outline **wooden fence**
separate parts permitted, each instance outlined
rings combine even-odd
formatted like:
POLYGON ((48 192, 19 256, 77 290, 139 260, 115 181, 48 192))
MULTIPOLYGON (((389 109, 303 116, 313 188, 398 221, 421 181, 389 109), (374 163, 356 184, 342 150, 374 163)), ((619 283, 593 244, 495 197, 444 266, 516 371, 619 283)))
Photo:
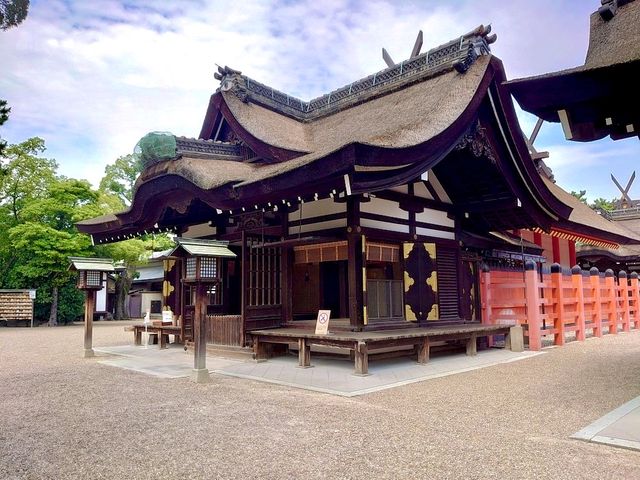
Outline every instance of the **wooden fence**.
POLYGON ((524 271, 483 269, 481 273, 481 294, 482 322, 488 324, 513 323, 524 326, 530 350, 541 350, 544 337, 552 338, 554 345, 564 345, 568 336, 582 342, 588 335, 599 337, 606 333, 613 334, 640 328, 640 295, 638 274, 634 272, 629 275, 622 271, 616 279, 612 270, 602 273, 596 268, 584 272, 577 266, 570 271, 564 271, 560 265, 552 264, 550 272, 539 272, 533 262, 527 262, 524 271))
POLYGON ((244 346, 244 337, 242 317, 238 315, 207 315, 207 343, 220 345, 233 346, 244 346))

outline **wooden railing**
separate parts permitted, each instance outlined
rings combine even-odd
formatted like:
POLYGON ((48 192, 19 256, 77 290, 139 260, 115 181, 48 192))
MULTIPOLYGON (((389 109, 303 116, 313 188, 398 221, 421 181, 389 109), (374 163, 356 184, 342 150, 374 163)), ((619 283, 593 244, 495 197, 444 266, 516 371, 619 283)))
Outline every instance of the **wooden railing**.
POLYGON ((211 344, 231 346, 243 346, 244 342, 244 337, 242 317, 239 315, 207 315, 207 343, 211 344))
POLYGON ((587 272, 575 266, 568 275, 557 263, 552 265, 549 273, 540 273, 533 262, 528 262, 524 271, 505 271, 484 269, 481 273, 481 290, 482 322, 488 324, 513 323, 524 326, 530 349, 535 350, 542 348, 543 337, 551 338, 554 345, 564 345, 569 335, 582 342, 588 335, 600 337, 603 333, 616 334, 621 330, 627 332, 632 328, 640 329, 640 295, 638 274, 634 272, 629 276, 622 271, 616 279, 612 270, 601 273, 595 268, 587 272))

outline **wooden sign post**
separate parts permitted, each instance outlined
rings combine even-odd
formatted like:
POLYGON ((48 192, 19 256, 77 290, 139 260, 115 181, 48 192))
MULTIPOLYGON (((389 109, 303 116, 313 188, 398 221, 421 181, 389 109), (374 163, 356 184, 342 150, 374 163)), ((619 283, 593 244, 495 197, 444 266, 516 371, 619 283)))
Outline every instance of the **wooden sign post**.
POLYGON ((328 329, 330 317, 331 310, 319 310, 318 313, 316 325, 315 334, 324 335, 329 334, 328 329))

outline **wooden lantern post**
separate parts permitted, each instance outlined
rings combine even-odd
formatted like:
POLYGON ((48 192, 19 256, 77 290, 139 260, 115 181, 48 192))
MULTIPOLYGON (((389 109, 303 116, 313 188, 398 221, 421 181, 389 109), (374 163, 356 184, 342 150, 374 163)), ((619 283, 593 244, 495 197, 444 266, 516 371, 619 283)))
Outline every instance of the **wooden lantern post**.
POLYGON ((106 282, 108 273, 115 272, 112 259, 97 258, 69 257, 71 264, 69 269, 77 271, 78 275, 77 288, 85 292, 84 331, 84 357, 86 358, 95 356, 92 346, 92 336, 93 318, 95 310, 96 300, 96 292, 102 289, 106 282))
POLYGON ((194 360, 194 367, 192 373, 192 380, 197 383, 204 383, 210 381, 209 372, 206 365, 207 315, 208 296, 210 288, 215 287, 214 294, 222 295, 222 258, 236 258, 235 254, 227 248, 228 242, 208 240, 176 238, 177 247, 171 252, 173 256, 176 252, 186 255, 184 262, 185 270, 182 282, 186 285, 193 285, 196 290, 195 308, 193 322, 194 360))

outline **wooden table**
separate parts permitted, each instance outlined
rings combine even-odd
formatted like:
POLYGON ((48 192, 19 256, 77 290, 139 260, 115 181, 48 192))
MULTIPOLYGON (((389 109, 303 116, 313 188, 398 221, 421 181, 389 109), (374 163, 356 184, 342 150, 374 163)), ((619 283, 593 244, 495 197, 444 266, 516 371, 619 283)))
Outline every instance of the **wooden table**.
POLYGON ((370 348, 383 348, 401 346, 414 346, 418 363, 425 364, 429 361, 430 345, 431 341, 466 340, 466 355, 477 355, 476 341, 478 337, 502 334, 507 335, 507 345, 511 345, 510 337, 512 333, 511 326, 503 325, 464 324, 444 327, 410 328, 394 330, 355 332, 337 332, 332 334, 320 335, 297 328, 280 328, 248 332, 253 340, 254 357, 257 361, 264 360, 268 357, 267 345, 272 343, 287 344, 297 342, 299 351, 299 367, 310 367, 310 345, 320 345, 347 348, 354 352, 355 362, 355 375, 368 375, 368 353, 370 348))
POLYGON ((159 335, 159 348, 163 349, 167 347, 169 335, 175 335, 177 343, 182 343, 181 332, 181 327, 172 325, 157 326, 149 325, 148 326, 142 325, 133 325, 134 335, 134 343, 138 346, 142 344, 142 333, 145 332, 159 335))

